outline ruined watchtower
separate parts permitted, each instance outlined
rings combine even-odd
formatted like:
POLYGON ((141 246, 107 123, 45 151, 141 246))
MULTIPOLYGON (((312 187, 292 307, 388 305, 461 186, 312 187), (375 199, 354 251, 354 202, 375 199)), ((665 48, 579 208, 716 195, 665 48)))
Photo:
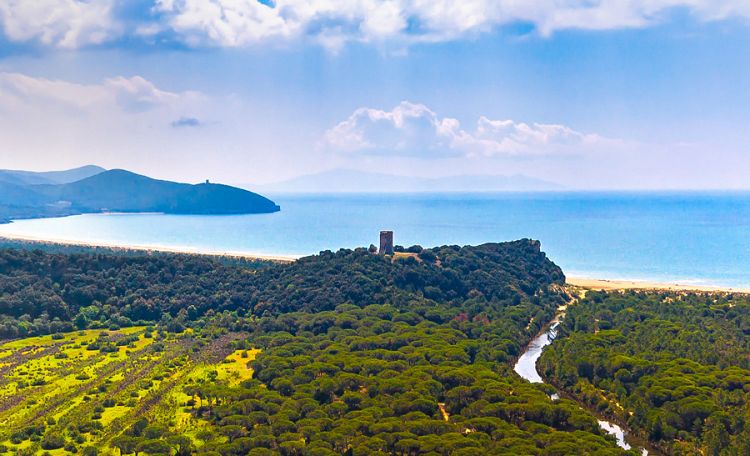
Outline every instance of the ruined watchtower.
POLYGON ((392 255, 394 252, 393 235, 393 231, 380 231, 380 243, 379 254, 383 255, 387 254, 392 255))

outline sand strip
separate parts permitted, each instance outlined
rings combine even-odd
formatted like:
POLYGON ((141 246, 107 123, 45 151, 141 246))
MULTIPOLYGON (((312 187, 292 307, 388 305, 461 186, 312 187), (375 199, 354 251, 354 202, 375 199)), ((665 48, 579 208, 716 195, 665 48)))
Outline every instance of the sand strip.
POLYGON ((302 256, 288 255, 262 254, 250 252, 214 250, 190 247, 180 247, 156 245, 136 245, 120 244, 112 242, 84 241, 65 239, 46 239, 29 236, 2 233, 0 239, 15 241, 20 241, 45 245, 72 246, 94 248, 103 248, 115 250, 128 251, 159 252, 167 253, 186 254, 229 257, 282 262, 286 263, 292 262, 302 256))
POLYGON ((630 290, 682 291, 705 292, 729 292, 750 294, 749 288, 702 285, 693 285, 674 283, 643 281, 619 280, 611 280, 575 277, 567 277, 567 284, 593 290, 617 291, 630 290))

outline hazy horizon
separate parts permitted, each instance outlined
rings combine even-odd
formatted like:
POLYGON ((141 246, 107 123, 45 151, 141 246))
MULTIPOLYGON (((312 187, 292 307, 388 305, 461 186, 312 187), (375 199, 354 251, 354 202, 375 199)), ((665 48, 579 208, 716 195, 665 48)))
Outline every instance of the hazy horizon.
MULTIPOLYGON (((546 181, 519 174, 508 175, 494 174, 450 174, 443 176, 411 176, 402 174, 379 173, 349 169, 337 168, 261 184, 250 182, 237 182, 219 181, 208 179, 211 183, 233 186, 260 193, 277 194, 324 194, 339 193, 346 194, 369 193, 375 194, 382 193, 525 193, 665 193, 743 193, 750 192, 750 188, 689 188, 685 187, 639 188, 596 187, 586 188, 566 187, 550 181, 546 181), (445 188, 438 186, 424 188, 423 184, 429 182, 441 183, 446 181, 461 180, 468 183, 470 178, 494 178, 510 180, 523 179, 542 186, 538 188, 514 187, 492 189, 482 188, 483 180, 477 188, 457 189, 453 187, 445 188), (366 187, 367 180, 361 184, 367 188, 352 190, 346 186, 353 180, 363 176, 378 178, 391 178, 404 181, 414 179, 421 184, 423 188, 416 189, 387 188, 378 186, 366 187), (312 178, 316 183, 329 186, 324 189, 297 189, 293 186, 299 181, 306 181, 312 178), (348 178, 342 181, 346 184, 343 188, 331 188, 330 175, 339 175, 348 178)), ((106 168, 93 164, 62 169, 54 168, 14 169, 0 168, 0 171, 42 173, 65 172, 89 167, 100 168, 105 171, 124 168, 106 168)), ((176 178, 171 181, 190 184, 203 184, 207 179, 190 180, 176 178)), ((156 175, 147 175, 153 178, 167 180, 156 175)))
POLYGON ((750 190, 748 107, 750 103, 750 9, 741 0, 625 2, 489 2, 485 0, 422 3, 400 0, 381 5, 376 2, 227 1, 186 2, 161 0, 123 1, 45 0, 31 3, 12 0, 0 9, 0 168, 45 171, 89 165, 126 169, 156 178, 188 182, 210 181, 261 186, 340 169, 421 178, 473 175, 492 176, 524 176, 574 190, 750 190))

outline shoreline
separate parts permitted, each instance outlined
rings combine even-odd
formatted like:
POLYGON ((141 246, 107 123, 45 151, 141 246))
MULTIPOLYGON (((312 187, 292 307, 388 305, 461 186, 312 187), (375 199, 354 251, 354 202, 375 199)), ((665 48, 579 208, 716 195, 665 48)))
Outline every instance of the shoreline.
POLYGON ((619 291, 635 290, 650 291, 672 291, 701 292, 714 292, 750 294, 750 288, 707 285, 698 285, 682 284, 678 282, 665 282, 641 280, 618 280, 598 279, 587 277, 566 277, 566 284, 590 290, 619 291))
MULTIPOLYGON (((293 262, 306 255, 265 254, 245 251, 215 250, 185 246, 167 246, 155 244, 132 245, 105 241, 84 241, 61 238, 46 238, 9 233, 0 233, 0 240, 16 241, 49 245, 66 246, 90 248, 101 248, 124 251, 156 252, 238 258, 286 263, 293 262)), ((607 279, 578 276, 566 277, 566 285, 592 290, 617 291, 639 290, 644 291, 659 291, 710 292, 750 294, 750 288, 710 285, 694 285, 675 282, 668 282, 645 280, 607 279)))
POLYGON ((251 260, 259 260, 283 263, 292 263, 304 255, 293 255, 265 254, 241 251, 230 251, 205 249, 193 247, 168 246, 152 244, 142 245, 131 245, 114 242, 98 241, 83 241, 59 238, 45 238, 7 233, 0 233, 0 240, 17 241, 35 244, 78 247, 111 249, 117 251, 141 251, 145 253, 154 252, 197 255, 240 258, 251 260))

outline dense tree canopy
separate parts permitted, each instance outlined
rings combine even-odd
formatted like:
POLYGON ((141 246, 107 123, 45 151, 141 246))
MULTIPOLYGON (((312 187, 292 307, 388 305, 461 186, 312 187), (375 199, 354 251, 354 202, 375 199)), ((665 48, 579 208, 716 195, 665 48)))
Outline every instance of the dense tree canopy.
MULTIPOLYGON (((541 253, 537 242, 525 240, 511 243, 467 247, 449 246, 424 251, 421 255, 433 261, 425 261, 419 256, 406 256, 398 259, 370 254, 366 249, 329 251, 288 264, 229 263, 205 256, 175 255, 137 256, 97 254, 51 254, 38 250, 0 249, 0 338, 51 333, 87 327, 126 326, 136 322, 154 322, 186 314, 189 319, 226 310, 263 315, 275 315, 286 312, 330 310, 343 303, 359 305, 386 303, 403 306, 415 299, 459 305, 469 302, 475 305, 468 311, 479 314, 484 302, 519 304, 521 297, 530 297, 548 284, 564 284, 563 272, 541 253)), ((538 305, 538 311, 549 314, 554 307, 538 305)))
POLYGON ((656 442, 665 452, 678 454, 737 455, 750 454, 750 337, 750 301, 747 296, 724 294, 635 292, 623 293, 589 292, 583 301, 571 307, 561 327, 561 336, 544 352, 540 364, 546 377, 592 406, 624 421, 644 437, 656 442))
POLYGON ((218 387, 208 382, 187 388, 202 406, 197 413, 208 418, 216 428, 216 434, 227 436, 229 441, 209 440, 200 451, 216 451, 224 455, 245 454, 252 448, 261 448, 287 455, 376 455, 474 455, 478 454, 537 455, 581 454, 615 455, 624 454, 600 429, 594 417, 569 400, 551 401, 546 386, 529 384, 511 373, 507 361, 516 347, 510 340, 510 328, 493 312, 487 313, 487 319, 434 321, 427 319, 430 309, 450 311, 441 304, 414 304, 410 311, 389 305, 372 305, 362 308, 345 304, 321 313, 290 313, 283 317, 258 320, 253 339, 264 351, 251 364, 255 371, 254 378, 235 388, 218 387))
MULTIPOLYGON (((187 255, 142 256, 9 250, 0 251, 0 310, 3 338, 85 328, 116 328, 140 322, 154 325, 125 335, 116 332, 88 341, 86 351, 125 357, 124 346, 134 359, 123 361, 139 380, 114 386, 91 375, 112 375, 117 363, 104 365, 96 374, 78 373, 74 379, 92 385, 77 412, 64 413, 60 422, 33 422, 12 434, 12 443, 42 450, 64 446, 90 453, 98 446, 118 449, 122 454, 387 455, 463 455, 486 454, 571 455, 575 454, 614 455, 626 454, 599 427, 594 417, 571 400, 550 399, 551 386, 525 382, 510 369, 523 347, 552 316, 558 306, 568 301, 562 271, 544 256, 537 241, 523 241, 467 247, 447 246, 427 250, 417 246, 391 256, 378 256, 365 249, 326 252, 289 264, 243 264, 187 255), (254 369, 253 377, 234 384, 219 377, 212 367, 235 349, 260 348, 260 352, 248 365, 254 369), (133 407, 117 421, 117 430, 101 424, 109 407, 133 407), (181 404, 163 400, 176 390, 186 398, 181 404), (197 423, 187 436, 179 431, 186 420, 197 423), (188 406, 189 419, 174 410, 188 406)), ((63 346, 52 344, 38 355, 53 355, 63 346)), ((23 387, 21 399, 36 390, 23 387)))

